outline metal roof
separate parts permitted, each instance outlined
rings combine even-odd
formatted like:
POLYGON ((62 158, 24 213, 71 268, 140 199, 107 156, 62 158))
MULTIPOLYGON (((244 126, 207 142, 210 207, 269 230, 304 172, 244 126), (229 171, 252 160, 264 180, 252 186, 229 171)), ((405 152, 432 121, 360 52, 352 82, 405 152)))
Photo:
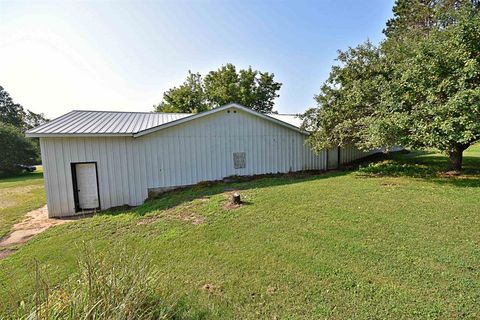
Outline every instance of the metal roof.
POLYGON ((100 111, 84 111, 76 110, 68 113, 45 124, 27 131, 27 135, 32 136, 42 135, 46 134, 51 135, 79 135, 131 135, 138 132, 178 120, 192 115, 193 114, 181 113, 130 112, 100 111))
POLYGON ((299 128, 301 127, 303 121, 302 120, 298 115, 284 114, 268 114, 268 116, 287 123, 296 127, 299 128))
POLYGON ((154 131, 160 128, 167 127, 188 121, 230 107, 236 107, 287 126, 292 126, 297 129, 301 126, 301 121, 298 116, 277 114, 263 115, 239 105, 232 104, 198 114, 182 113, 131 112, 101 111, 86 111, 76 110, 68 113, 47 123, 27 131, 26 136, 31 137, 60 136, 140 136, 154 131))

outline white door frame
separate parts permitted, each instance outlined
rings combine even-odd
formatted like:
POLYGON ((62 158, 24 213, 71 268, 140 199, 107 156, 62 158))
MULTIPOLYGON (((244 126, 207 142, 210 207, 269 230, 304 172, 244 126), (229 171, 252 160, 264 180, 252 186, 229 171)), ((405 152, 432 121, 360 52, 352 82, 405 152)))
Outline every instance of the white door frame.
POLYGON ((75 207, 75 212, 85 211, 85 209, 81 208, 79 202, 78 187, 77 182, 76 165, 79 164, 94 164, 95 168, 96 178, 97 189, 98 203, 98 207, 96 208, 88 208, 88 210, 93 210, 100 209, 101 207, 101 203, 99 186, 98 173, 98 169, 97 162, 93 161, 89 161, 87 162, 72 162, 71 164, 72 178, 73 188, 75 207))

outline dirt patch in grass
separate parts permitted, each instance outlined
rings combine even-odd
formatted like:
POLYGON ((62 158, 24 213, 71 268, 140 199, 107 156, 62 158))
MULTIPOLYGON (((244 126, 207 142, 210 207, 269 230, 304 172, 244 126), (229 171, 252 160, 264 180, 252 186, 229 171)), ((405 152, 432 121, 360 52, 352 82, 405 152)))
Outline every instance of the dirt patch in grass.
POLYGON ((438 175, 439 177, 444 178, 448 178, 457 177, 461 176, 461 172, 457 171, 448 171, 444 172, 439 172, 438 175))
POLYGON ((146 225, 154 223, 162 218, 162 216, 160 215, 156 215, 151 217, 145 218, 138 222, 137 225, 146 225))
POLYGON ((396 187, 400 185, 400 184, 393 182, 385 182, 380 184, 382 185, 380 186, 389 187, 396 187))
POLYGON ((14 253, 17 250, 13 250, 8 249, 0 251, 0 260, 5 258, 14 253))
POLYGON ((204 223, 204 217, 199 214, 198 214, 195 212, 181 212, 180 217, 181 220, 185 221, 190 222, 195 225, 198 225, 204 223))
POLYGON ((75 219, 56 219, 48 218, 48 213, 47 208, 48 207, 44 206, 40 208, 29 212, 25 216, 24 220, 14 225, 10 234, 0 241, 0 247, 7 247, 24 243, 35 235, 40 233, 44 231, 53 226, 61 224, 71 221, 75 219))
POLYGON ((137 225, 145 225, 154 223, 160 220, 179 220, 189 222, 194 225, 199 225, 204 223, 205 218, 195 210, 196 206, 194 205, 190 205, 180 208, 172 208, 164 211, 158 214, 141 220, 137 225))
POLYGON ((234 210, 239 208, 243 206, 243 203, 239 204, 234 204, 230 202, 232 201, 228 200, 224 203, 223 208, 223 209, 228 210, 234 210))
POLYGON ((268 295, 269 294, 274 294, 277 290, 275 287, 269 286, 266 291, 268 295))
POLYGON ((201 290, 207 293, 212 294, 216 293, 222 290, 219 287, 209 283, 205 284, 201 287, 201 290))
POLYGON ((7 208, 16 204, 16 201, 15 201, 11 199, 6 198, 2 195, 0 193, 0 209, 2 209, 7 208))

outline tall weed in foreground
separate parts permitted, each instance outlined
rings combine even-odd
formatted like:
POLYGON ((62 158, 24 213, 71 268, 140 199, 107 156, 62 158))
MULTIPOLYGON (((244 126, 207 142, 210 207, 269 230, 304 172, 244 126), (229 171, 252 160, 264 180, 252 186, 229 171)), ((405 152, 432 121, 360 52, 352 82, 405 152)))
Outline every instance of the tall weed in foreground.
POLYGON ((50 287, 48 283, 46 269, 41 267, 38 262, 35 262, 35 294, 27 301, 22 301, 15 314, 9 315, 13 319, 33 319, 37 320, 52 319, 163 319, 178 318, 174 311, 175 307, 166 303, 155 289, 157 283, 158 275, 147 255, 129 253, 126 249, 108 254, 96 252, 84 244, 78 259, 79 272, 59 287, 50 287))

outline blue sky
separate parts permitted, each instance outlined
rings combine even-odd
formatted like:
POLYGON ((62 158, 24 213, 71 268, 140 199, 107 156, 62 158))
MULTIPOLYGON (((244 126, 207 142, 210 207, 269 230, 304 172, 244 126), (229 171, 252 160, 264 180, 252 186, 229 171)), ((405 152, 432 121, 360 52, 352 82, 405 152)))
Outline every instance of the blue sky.
POLYGON ((210 1, 60 2, 0 2, 0 84, 11 94, 15 101, 36 112, 43 112, 49 117, 55 117, 74 109, 152 111, 152 105, 160 101, 165 90, 181 83, 185 78, 188 70, 204 74, 229 61, 240 68, 251 66, 255 69, 274 73, 276 80, 283 83, 275 109, 282 113, 298 113, 314 105, 313 97, 327 77, 339 49, 345 49, 369 39, 375 43, 382 39, 382 30, 391 13, 394 0, 320 0, 316 1, 210 1))

